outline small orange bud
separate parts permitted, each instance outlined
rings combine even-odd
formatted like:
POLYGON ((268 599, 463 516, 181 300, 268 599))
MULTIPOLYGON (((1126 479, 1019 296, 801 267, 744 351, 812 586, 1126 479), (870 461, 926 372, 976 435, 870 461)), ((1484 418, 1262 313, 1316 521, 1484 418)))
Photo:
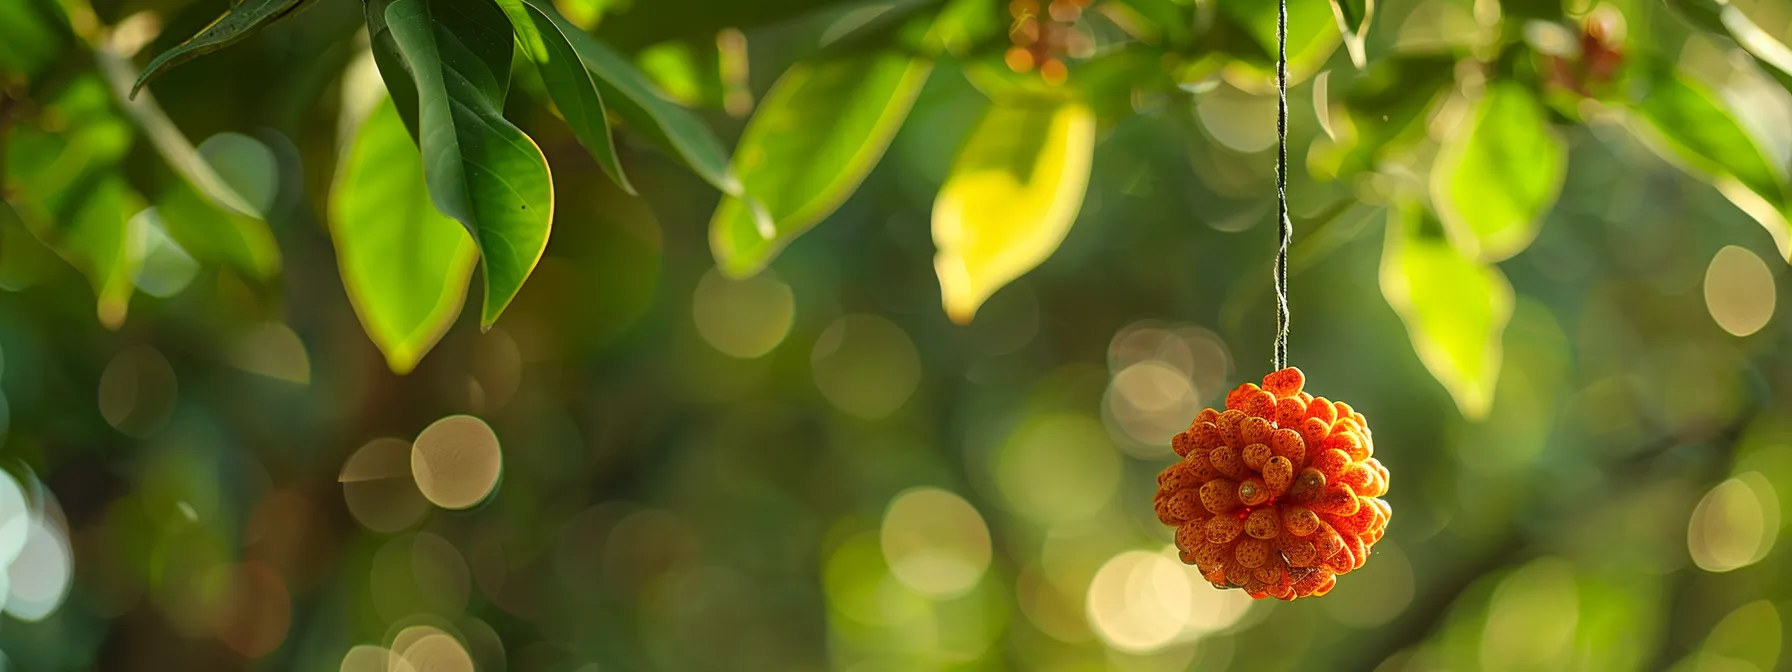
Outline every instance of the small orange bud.
POLYGON ((1272 507, 1256 508, 1247 516, 1244 523, 1245 533, 1252 537, 1260 539, 1271 539, 1278 536, 1281 526, 1277 509, 1272 507))
POLYGON ((1268 501, 1270 496, 1270 490, 1261 478, 1253 476, 1241 482, 1238 487, 1238 499, 1247 507, 1255 507, 1268 501))
POLYGON ((1286 457, 1293 466, 1299 467, 1304 463, 1306 455, 1305 441, 1299 433, 1294 430, 1283 428, 1272 433, 1269 443, 1272 454, 1286 457))
POLYGON ((1237 517, 1226 515, 1219 515, 1210 519, 1206 525, 1206 536, 1209 543, 1225 544, 1233 541, 1239 537, 1243 529, 1241 521, 1237 517))
POLYGON ((1252 392, 1244 398, 1242 410, 1249 416, 1268 420, 1274 419, 1277 409, 1277 402, 1275 396, 1267 391, 1259 389, 1252 392))
POLYGON ((1263 379, 1263 388, 1269 391, 1278 397, 1290 397, 1300 393, 1304 384, 1304 374, 1297 368, 1289 367, 1268 374, 1263 379))
POLYGON ((1242 505, 1237 496, 1237 483, 1223 478, 1216 478, 1204 484, 1199 488, 1198 497, 1203 509, 1215 514, 1229 513, 1242 505))
POLYGON ((1287 492, 1292 483, 1293 477, 1292 465, 1286 457, 1278 455, 1270 458, 1266 463, 1263 469, 1263 479, 1272 499, 1281 497, 1287 492))
POLYGON ((1245 465, 1238 449, 1227 445, 1218 447, 1208 453, 1208 458, 1214 468, 1224 475, 1235 480, 1241 480, 1249 476, 1250 471, 1245 465))
POLYGON ((1250 470, 1261 472, 1272 455, 1271 449, 1263 443, 1251 443, 1245 447, 1241 456, 1243 462, 1250 470))
POLYGON ((1305 417, 1306 405, 1296 398, 1286 397, 1278 400, 1275 418, 1278 427, 1297 427, 1305 417))

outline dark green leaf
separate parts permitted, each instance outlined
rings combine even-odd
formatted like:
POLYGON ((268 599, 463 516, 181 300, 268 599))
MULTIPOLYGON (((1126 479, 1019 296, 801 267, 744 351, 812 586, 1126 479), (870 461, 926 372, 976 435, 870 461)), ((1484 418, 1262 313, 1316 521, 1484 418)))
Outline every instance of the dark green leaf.
POLYGON ((1787 223, 1789 200, 1781 170, 1769 160, 1759 145, 1708 87, 1677 72, 1665 64, 1655 64, 1647 73, 1649 88, 1633 106, 1636 121, 1630 126, 1649 146, 1666 159, 1707 180, 1736 205, 1761 223, 1769 231, 1782 256, 1792 261, 1792 227, 1787 223))
POLYGON ((1551 126, 1546 111, 1528 89, 1508 80, 1490 83, 1465 124, 1446 137, 1431 174, 1431 201, 1457 249, 1483 262, 1498 262, 1519 253, 1532 242, 1545 214, 1558 197, 1566 174, 1567 147, 1551 126))
POLYGON ((242 40, 265 27, 302 9, 311 0, 243 0, 235 5, 225 14, 190 39, 162 53, 152 60, 130 88, 129 96, 134 97, 149 81, 177 65, 202 55, 217 51, 242 40))
POLYGON ((438 212, 432 205, 422 161, 392 103, 383 99, 359 128, 329 196, 329 225, 344 286, 366 333, 385 356, 390 369, 400 374, 410 372, 447 330, 460 313, 479 249, 460 224, 438 212))
POLYGON ((836 210, 877 163, 906 116, 929 71, 929 62, 899 54, 857 56, 794 66, 782 75, 749 121, 735 153, 735 169, 744 184, 745 197, 724 196, 710 223, 710 241, 719 269, 733 276, 747 276, 759 270, 786 244, 836 210))
POLYGON ((431 199, 439 211, 461 222, 479 243, 486 290, 481 325, 489 328, 515 296, 545 251, 553 213, 553 191, 546 158, 528 136, 502 117, 502 105, 508 87, 513 41, 509 21, 490 0, 396 0, 387 9, 386 22, 417 86, 421 150, 431 199))
POLYGON ((559 28, 590 72, 598 77, 596 83, 607 106, 635 130, 685 163, 707 181, 727 193, 738 195, 741 189, 740 182, 728 165, 728 159, 721 145, 712 132, 688 110, 668 101, 655 92, 649 80, 623 57, 595 38, 569 23, 550 6, 537 4, 538 8, 559 28))
POLYGON ((400 52, 387 24, 386 11, 394 0, 366 0, 363 4, 371 49, 376 66, 398 113, 414 142, 419 141, 417 87, 410 73, 410 67, 400 52))
POLYGON ((523 3, 518 0, 506 0, 505 5, 514 5, 520 12, 506 8, 506 14, 511 16, 524 52, 538 66, 547 91, 575 134, 607 175, 628 193, 635 193, 624 172, 616 153, 602 97, 593 78, 562 30, 536 2, 523 3), (524 14, 519 21, 515 13, 524 14))

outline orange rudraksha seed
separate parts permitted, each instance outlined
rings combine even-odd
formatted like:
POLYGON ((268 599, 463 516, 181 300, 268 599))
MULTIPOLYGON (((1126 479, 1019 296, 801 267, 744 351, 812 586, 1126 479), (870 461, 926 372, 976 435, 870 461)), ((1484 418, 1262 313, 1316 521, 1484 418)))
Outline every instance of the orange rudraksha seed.
POLYGON ((1241 587, 1254 598, 1274 597, 1286 600, 1327 594, 1338 577, 1363 566, 1374 544, 1383 536, 1392 511, 1382 498, 1388 489, 1389 473, 1373 455, 1372 435, 1365 418, 1343 402, 1333 402, 1303 393, 1304 376, 1298 368, 1288 368, 1266 375, 1261 386, 1247 382, 1226 395, 1225 410, 1202 409, 1189 429, 1174 437, 1172 447, 1182 459, 1159 474, 1154 506, 1161 522, 1178 528, 1174 537, 1183 562, 1197 566, 1205 578, 1219 588, 1241 587))

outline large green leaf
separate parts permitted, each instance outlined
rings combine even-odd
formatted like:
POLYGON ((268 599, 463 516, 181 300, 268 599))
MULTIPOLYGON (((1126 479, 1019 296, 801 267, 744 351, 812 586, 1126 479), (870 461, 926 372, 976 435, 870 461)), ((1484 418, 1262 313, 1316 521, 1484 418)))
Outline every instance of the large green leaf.
POLYGON ((1632 107, 1635 113, 1630 126, 1645 143, 1666 159, 1711 182, 1727 198, 1762 224, 1773 238, 1782 256, 1792 262, 1792 225, 1788 225, 1788 197, 1783 174, 1710 88, 1661 64, 1648 71, 1649 89, 1632 107))
POLYGON ((217 51, 233 44, 283 18, 290 16, 308 4, 310 0, 244 0, 233 5, 230 10, 191 38, 155 57, 131 86, 129 95, 133 97, 151 80, 175 66, 202 55, 217 51))
POLYGON ((1508 280, 1496 267, 1479 263, 1461 253, 1443 237, 1440 224, 1420 208, 1412 205, 1389 209, 1386 240, 1380 270, 1380 283, 1385 298, 1400 316, 1422 363, 1451 394, 1463 415, 1474 420, 1485 416, 1490 407, 1501 364, 1501 336, 1514 308, 1514 295, 1508 280))
POLYGON ((607 106, 635 131, 666 150, 683 162, 701 177, 726 193, 738 195, 741 190, 740 182, 728 165, 728 159, 720 143, 709 129, 688 110, 660 96, 646 77, 622 56, 595 38, 574 26, 546 3, 532 3, 539 10, 557 26, 590 72, 597 77, 595 81, 607 106))
POLYGON ((1332 9, 1352 61, 1359 68, 1366 66, 1365 42, 1375 7, 1375 0, 1331 0, 1332 9))
POLYGON ((751 275, 768 263, 785 245, 832 213, 847 199, 877 163, 906 116, 929 71, 928 61, 897 54, 867 54, 793 66, 779 78, 749 121, 734 154, 734 166, 746 192, 743 197, 724 196, 710 223, 710 243, 720 270, 736 277, 751 275))
POLYGON ((540 5, 533 0, 526 4, 520 0, 501 0, 500 5, 511 20, 524 53, 537 65, 548 93, 574 133, 609 177, 628 193, 635 193, 624 172, 615 150, 602 96, 594 79, 560 27, 540 5))
POLYGON ((1788 89, 1792 91, 1792 50, 1780 39, 1754 22, 1747 14, 1727 0, 1667 0, 1667 4, 1693 24, 1708 31, 1729 35, 1749 53, 1772 76, 1788 89))
POLYGON ((1452 241, 1463 253, 1486 263, 1507 259, 1526 248, 1535 237, 1542 219, 1559 194, 1566 174, 1567 147, 1551 126, 1545 109, 1527 89, 1508 80, 1489 84, 1464 126, 1446 138, 1431 172, 1431 200, 1452 241))
POLYGON ((409 372, 445 333, 461 311, 472 270, 478 258, 477 246, 460 224, 438 212, 432 205, 422 162, 393 103, 384 99, 362 124, 347 153, 330 195, 329 225, 344 286, 366 333, 383 353, 391 370, 401 374, 409 372))
POLYGON ((421 148, 430 197, 439 211, 461 222, 479 244, 486 283, 481 326, 491 326, 523 285, 546 248, 553 212, 553 189, 546 159, 531 138, 502 117, 502 105, 508 86, 513 41, 511 27, 504 14, 488 0, 397 0, 388 7, 385 20, 417 86, 421 148))
POLYGON ((119 103, 141 130, 169 166, 199 192, 219 205, 241 214, 259 219, 265 218, 263 211, 221 177, 215 169, 201 157, 191 142, 166 115, 150 95, 132 98, 130 87, 130 64, 125 58, 105 48, 94 51, 95 59, 119 103))
POLYGON ((937 250, 935 264, 946 312, 955 321, 968 324, 983 301, 1000 288, 1045 261, 1064 240, 1081 206, 1090 172, 1095 132, 1095 116, 1088 107, 1073 102, 1054 106, 995 106, 978 124, 957 157, 934 204, 932 230, 937 250))
POLYGON ((10 0, 0 3, 0 76, 15 72, 29 76, 35 74, 54 61, 67 44, 67 27, 61 24, 59 17, 48 15, 42 2, 10 0))

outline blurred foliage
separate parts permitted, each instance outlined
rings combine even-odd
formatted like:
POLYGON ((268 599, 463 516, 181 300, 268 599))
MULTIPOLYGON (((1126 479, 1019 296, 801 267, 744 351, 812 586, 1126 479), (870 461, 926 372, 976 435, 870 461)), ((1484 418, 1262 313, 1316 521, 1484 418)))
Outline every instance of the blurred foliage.
POLYGON ((5 669, 632 669, 1776 669, 1792 593, 1777 538, 1792 518, 1788 329, 1774 314, 1792 254, 1792 4, 1784 0, 1289 0, 1293 361, 1321 392, 1372 417, 1399 514, 1368 564, 1323 599, 1271 605, 1211 589, 1177 559, 1147 503, 1173 434, 1268 359, 1273 313, 1276 5, 1252 0, 658 0, 244 0, 0 0, 0 567, 5 669), (462 310, 476 277, 483 306, 462 310))

